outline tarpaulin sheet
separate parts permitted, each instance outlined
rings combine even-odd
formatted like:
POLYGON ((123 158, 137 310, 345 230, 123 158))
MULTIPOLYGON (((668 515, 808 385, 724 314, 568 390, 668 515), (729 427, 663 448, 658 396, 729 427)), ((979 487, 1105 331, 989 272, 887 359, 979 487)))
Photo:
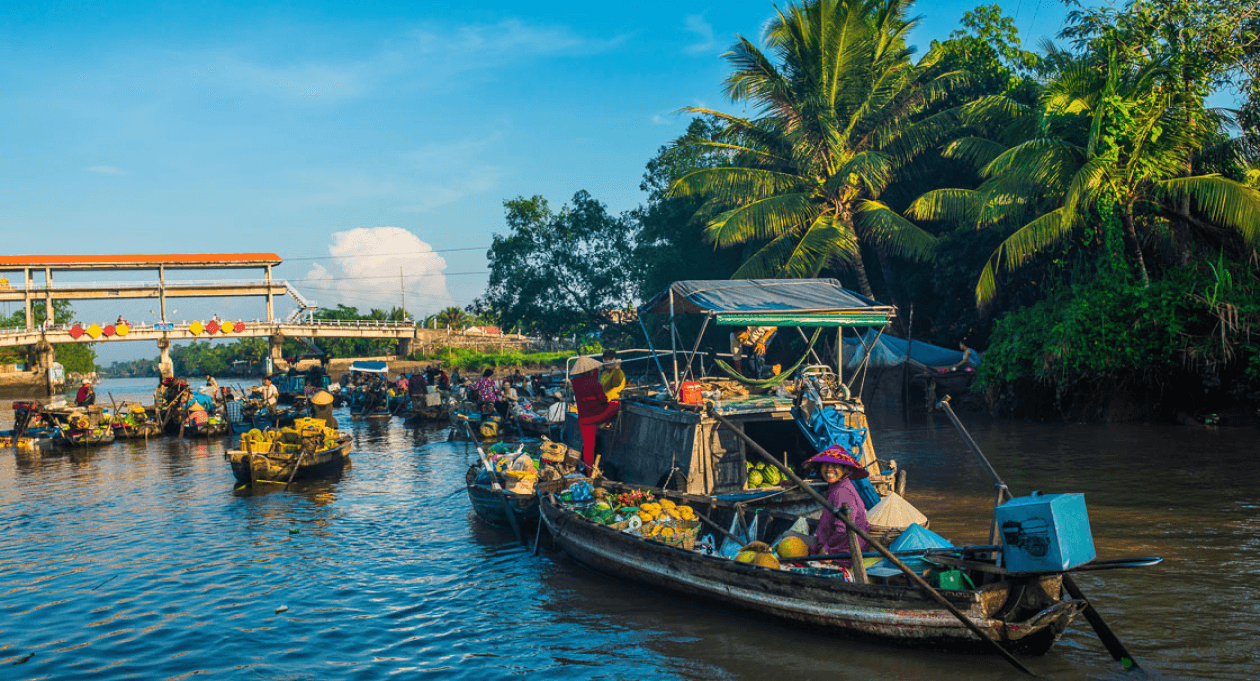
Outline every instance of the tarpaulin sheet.
POLYGON ((352 363, 349 369, 351 371, 373 373, 388 373, 388 364, 384 361, 357 361, 352 363))
MULTIPOLYGON (((846 371, 855 371, 869 353, 868 368, 888 368, 900 366, 907 361, 921 369, 935 367, 949 367, 961 361, 964 353, 958 350, 953 350, 918 341, 911 342, 886 334, 880 334, 872 328, 860 333, 843 337, 843 354, 846 371)), ((968 360, 969 365, 976 367, 980 365, 980 355, 973 350, 968 360)))
POLYGON ((843 325, 857 319, 880 326, 895 314, 895 309, 842 287, 836 279, 748 279, 743 280, 690 280, 676 282, 639 308, 640 314, 665 314, 670 312, 670 296, 673 292, 673 309, 675 313, 715 313, 719 324, 768 323, 772 325, 843 325))

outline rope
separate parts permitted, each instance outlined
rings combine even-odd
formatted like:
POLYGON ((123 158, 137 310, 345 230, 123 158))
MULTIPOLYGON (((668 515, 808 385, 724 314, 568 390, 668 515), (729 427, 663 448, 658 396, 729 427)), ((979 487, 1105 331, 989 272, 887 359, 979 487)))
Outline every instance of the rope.
POLYGON ((715 358, 715 365, 731 378, 744 385, 756 388, 772 388, 782 383, 796 371, 808 358, 821 331, 821 327, 818 327, 810 339, 805 352, 797 362, 789 368, 770 378, 761 380, 747 378, 732 368, 721 359, 715 358))

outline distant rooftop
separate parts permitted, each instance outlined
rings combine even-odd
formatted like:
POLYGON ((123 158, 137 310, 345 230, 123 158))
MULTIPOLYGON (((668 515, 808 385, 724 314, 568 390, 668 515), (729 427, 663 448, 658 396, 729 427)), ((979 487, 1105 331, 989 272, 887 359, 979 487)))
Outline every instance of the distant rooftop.
POLYGON ((0 269, 40 268, 92 270, 109 269, 155 269, 159 266, 175 269, 212 269, 258 267, 281 264, 282 260, 276 253, 211 253, 207 254, 134 254, 112 255, 26 255, 0 256, 0 269))

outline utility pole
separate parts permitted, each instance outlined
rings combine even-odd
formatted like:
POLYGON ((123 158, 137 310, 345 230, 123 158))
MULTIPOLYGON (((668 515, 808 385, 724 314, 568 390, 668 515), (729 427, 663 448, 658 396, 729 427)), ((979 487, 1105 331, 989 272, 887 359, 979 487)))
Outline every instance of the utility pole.
POLYGON ((400 265, 400 293, 402 309, 402 318, 405 322, 406 319, 405 304, 405 290, 403 276, 403 269, 400 265))

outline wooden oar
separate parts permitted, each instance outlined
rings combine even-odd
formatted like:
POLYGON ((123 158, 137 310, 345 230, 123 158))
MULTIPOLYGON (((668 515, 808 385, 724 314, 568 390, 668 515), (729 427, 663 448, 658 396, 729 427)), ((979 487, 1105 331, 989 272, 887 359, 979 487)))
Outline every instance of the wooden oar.
MULTIPOLYGON (((1101 641, 1114 659, 1120 662, 1125 669, 1140 669, 1140 666, 1123 644, 1105 622, 1089 599, 1085 597, 1070 575, 1062 574, 1062 581, 1064 588, 1072 598, 1084 601, 1086 605, 1083 612, 1101 641)), ((998 488, 998 496, 1004 501, 1012 498, 1011 493, 956 415, 949 403, 950 397, 946 396, 935 406, 944 411, 998 488)))
POLYGON ((295 463, 288 480, 285 484, 285 489, 286 491, 293 480, 306 453, 304 445, 299 453, 299 457, 295 463))
POLYGON ((513 510, 504 490, 497 480, 497 476, 479 442, 472 431, 468 421, 465 421, 464 425, 476 447, 480 459, 490 478, 491 489, 500 497, 510 526, 518 542, 524 545, 524 541, 513 510))
POLYGON ((719 413, 710 400, 706 405, 709 414, 721 423, 729 428, 763 459, 782 471, 825 509, 845 524, 849 532, 857 535, 905 574, 909 580, 940 604, 960 621, 966 627, 987 643, 1013 666, 1030 676, 1036 676, 1021 663, 1008 651, 959 610, 917 573, 907 566, 889 550, 850 520, 837 508, 832 505, 820 494, 800 478, 783 462, 779 461, 733 423, 719 413))

